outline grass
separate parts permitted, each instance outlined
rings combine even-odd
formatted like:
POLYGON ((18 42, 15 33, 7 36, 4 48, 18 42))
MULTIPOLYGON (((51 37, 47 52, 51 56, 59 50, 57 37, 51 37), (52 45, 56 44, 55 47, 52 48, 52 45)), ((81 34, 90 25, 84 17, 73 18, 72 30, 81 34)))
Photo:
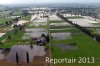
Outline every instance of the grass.
POLYGON ((52 39, 51 42, 53 44, 67 44, 74 43, 74 40, 72 39, 68 39, 56 41, 52 39))
POLYGON ((26 20, 30 21, 31 17, 30 14, 29 16, 23 17, 22 16, 22 20, 26 20))
MULTIPOLYGON (((69 57, 67 58, 75 57, 73 58, 84 57, 95 57, 95 59, 99 59, 100 57, 100 50, 99 52, 100 48, 100 44, 99 46, 100 43, 99 43, 95 41, 90 37, 84 34, 85 35, 77 36, 72 36, 73 40, 74 41, 68 40, 64 41, 64 40, 61 42, 62 41, 58 42, 54 43, 56 42, 52 42, 52 44, 61 43, 59 44, 64 43, 69 44, 66 42, 71 42, 69 43, 73 42, 71 43, 75 42, 77 44, 78 48, 77 50, 70 50, 66 52, 62 52, 60 48, 56 46, 57 47, 53 46, 55 47, 51 47, 53 48, 52 51, 52 58, 64 58, 69 57)), ((63 66, 63 65, 64 64, 60 65, 63 66)), ((66 63, 65 65, 67 65, 66 63)), ((71 66, 70 64, 69 66, 71 66)), ((77 64, 76 63, 76 65, 77 65, 77 64)))
POLYGON ((14 35, 14 31, 17 29, 14 29, 8 32, 0 38, 0 41, 4 40, 8 35, 14 35))
POLYGON ((0 23, 4 23, 4 22, 12 20, 11 18, 0 18, 0 23))
POLYGON ((28 26, 25 28, 47 28, 47 26, 43 26, 42 25, 38 26, 28 26))
POLYGON ((74 33, 79 31, 80 30, 73 28, 69 28, 71 29, 66 29, 54 30, 50 30, 51 33, 58 33, 65 32, 69 32, 74 33))
POLYGON ((63 20, 50 20, 49 23, 58 23, 65 22, 63 20))
MULTIPOLYGON (((25 32, 25 31, 19 31, 15 34, 15 29, 12 30, 8 32, 0 38, 0 41, 4 41, 2 46, 0 46, 0 48, 11 48, 13 45, 16 45, 18 42, 20 42, 24 44, 27 42, 31 41, 31 39, 22 39, 23 36, 25 32), (13 38, 10 40, 7 39, 8 35, 10 35, 13 38), (4 40, 5 40, 5 41, 4 40)), ((30 23, 25 23, 26 24, 26 27, 25 28, 47 28, 47 26, 39 26, 39 27, 35 27, 35 26, 29 26, 30 23)), ((28 16, 22 19, 30 20, 30 16, 28 16)))
POLYGON ((73 26, 69 25, 65 26, 50 26, 50 29, 57 29, 68 28, 73 28, 73 26))
POLYGON ((48 26, 47 25, 43 25, 35 26, 36 25, 30 26, 31 22, 29 22, 25 24, 28 25, 24 28, 47 28, 48 26))
POLYGON ((12 46, 17 44, 19 42, 24 42, 25 45, 25 41, 26 42, 30 40, 23 40, 22 37, 24 33, 23 31, 18 31, 18 33, 17 33, 14 35, 13 36, 10 32, 10 34, 12 38, 11 40, 7 40, 7 35, 4 39, 6 40, 3 44, 4 45, 0 46, 0 48, 8 48, 12 47, 12 46))
MULTIPOLYGON (((91 37, 87 35, 78 29, 76 28, 72 29, 64 30, 51 30, 51 34, 53 31, 54 33, 65 32, 71 32, 72 34, 71 35, 72 39, 68 39, 56 41, 52 39, 51 42, 52 46, 51 51, 52 55, 51 53, 52 57, 53 58, 67 58, 65 57, 69 58, 74 57, 72 58, 85 57, 93 57, 96 59, 94 60, 99 59, 100 59, 100 43, 99 43, 91 38, 91 37), (69 44, 70 43, 76 43, 76 46, 79 48, 75 50, 69 50, 65 52, 62 51, 60 47, 56 46, 53 45, 56 44, 69 44), (75 35, 75 34, 79 34, 80 35, 75 35)), ((100 61, 97 61, 93 64, 77 64, 79 63, 71 64, 64 64, 66 63, 60 64, 51 64, 54 66, 100 66, 100 62, 99 64, 100 61)))
MULTIPOLYGON (((18 42, 26 42, 30 40, 31 39, 25 40, 23 40, 22 37, 23 36, 25 32, 23 31, 21 31, 16 28, 12 29, 12 30, 8 32, 0 38, 0 41, 3 41, 3 45, 1 46, 0 47, 1 48, 11 48, 14 44, 15 46, 18 42), (8 36, 11 36, 11 40, 8 39, 8 36), (14 31, 18 30, 17 31, 17 32, 14 31)), ((24 44, 25 44, 26 43, 24 43, 24 44)))

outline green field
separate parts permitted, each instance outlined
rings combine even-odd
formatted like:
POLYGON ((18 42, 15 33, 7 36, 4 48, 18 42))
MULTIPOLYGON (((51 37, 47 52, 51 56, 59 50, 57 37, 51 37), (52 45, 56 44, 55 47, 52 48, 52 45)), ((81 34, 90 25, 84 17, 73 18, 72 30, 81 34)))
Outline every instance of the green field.
MULTIPOLYGON (((72 39, 68 39, 62 40, 57 41, 53 40, 53 37, 51 41, 52 46, 51 51, 52 58, 59 58, 57 59, 62 58, 67 58, 65 57, 70 58, 74 57, 72 58, 84 57, 94 57, 95 59, 96 60, 100 58, 100 43, 99 43, 91 38, 91 37, 87 35, 78 29, 74 27, 74 29, 62 30, 53 30, 49 31, 52 33, 67 32, 71 32, 71 35, 72 39), (72 50, 62 51, 62 50, 59 46, 55 46, 56 43, 56 45, 59 44, 71 44, 72 43, 76 43, 76 45, 78 48, 79 49, 72 50)), ((61 64, 53 64, 53 66, 100 66, 100 63, 97 62, 100 62, 100 61, 96 61, 95 63, 91 64, 80 64, 76 63, 72 64, 63 64, 65 63, 61 64)), ((59 26, 58 28, 60 28, 59 26)))
POLYGON ((66 26, 50 26, 51 29, 58 29, 69 28, 73 28, 73 26, 68 25, 66 26))
POLYGON ((71 28, 67 28, 65 29, 54 30, 50 30, 51 33, 55 33, 66 32, 70 32, 74 33, 79 31, 79 29, 71 28))
POLYGON ((26 16, 21 18, 23 19, 21 20, 26 20, 30 21, 31 17, 32 16, 26 16))
MULTIPOLYGON (((15 45, 19 42, 20 42, 22 46, 22 44, 27 44, 25 43, 31 41, 31 38, 27 39, 22 39, 22 38, 26 32, 25 31, 21 31, 17 28, 14 28, 14 29, 8 32, 4 35, 1 37, 0 36, 0 41, 3 42, 3 45, 0 46, 0 48, 10 48, 15 45), (8 39, 8 36, 11 36, 11 40, 8 39), (18 30, 17 32, 15 31, 18 30)), ((37 28, 47 28, 47 26, 37 26, 39 27, 32 26, 28 26, 32 23, 30 22, 26 23, 24 24, 26 24, 25 29, 28 28, 34 28, 32 29, 37 28)), ((29 18, 29 17, 28 16, 28 18, 29 18)), ((24 20, 25 20, 25 19, 24 18, 24 20)), ((33 43, 34 43, 34 42, 33 41, 33 43)))
POLYGON ((0 23, 4 23, 4 22, 12 20, 11 18, 0 18, 0 23))
POLYGON ((63 20, 50 20, 49 23, 58 23, 65 22, 63 20))
POLYGON ((14 45, 16 45, 16 43, 21 42, 27 42, 27 40, 22 40, 22 37, 24 33, 23 31, 19 31, 18 29, 18 32, 15 32, 16 29, 14 29, 10 31, 4 35, 0 38, 0 41, 4 41, 2 46, 0 46, 0 48, 9 48, 13 46, 14 45), (11 40, 8 39, 8 36, 11 36, 11 40))

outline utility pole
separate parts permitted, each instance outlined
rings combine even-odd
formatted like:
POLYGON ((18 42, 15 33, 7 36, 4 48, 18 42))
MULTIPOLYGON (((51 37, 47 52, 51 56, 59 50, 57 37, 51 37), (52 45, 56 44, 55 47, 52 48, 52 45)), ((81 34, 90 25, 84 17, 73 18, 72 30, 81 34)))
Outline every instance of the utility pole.
MULTIPOLYGON (((51 39, 50 28, 49 19, 49 15, 47 18, 47 22, 48 30, 49 39, 50 39, 49 44, 50 48, 49 46, 49 54, 50 56, 48 57, 51 57, 51 39)), ((53 66, 51 64, 50 62, 50 66, 53 66)))

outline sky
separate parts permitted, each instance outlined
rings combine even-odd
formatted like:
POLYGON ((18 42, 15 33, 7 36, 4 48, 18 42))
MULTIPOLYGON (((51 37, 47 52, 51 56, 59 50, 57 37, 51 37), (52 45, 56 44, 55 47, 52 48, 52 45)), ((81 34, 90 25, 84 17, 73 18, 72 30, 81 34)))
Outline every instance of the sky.
POLYGON ((100 0, 1 0, 0 3, 1 4, 22 4, 35 3, 79 3, 77 2, 82 3, 96 3, 94 2, 100 3, 100 0))

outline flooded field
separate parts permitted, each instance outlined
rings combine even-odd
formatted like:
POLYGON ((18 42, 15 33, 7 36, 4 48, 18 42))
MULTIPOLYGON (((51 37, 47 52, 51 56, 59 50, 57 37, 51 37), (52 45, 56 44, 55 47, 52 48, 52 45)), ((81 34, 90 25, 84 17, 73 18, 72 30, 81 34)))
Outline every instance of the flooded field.
POLYGON ((47 30, 43 28, 28 28, 30 29, 25 29, 25 31, 29 33, 32 32, 45 32, 47 30))
POLYGON ((62 51, 67 52, 65 51, 76 50, 78 49, 77 45, 67 44, 56 44, 55 46, 59 47, 62 51))
POLYGON ((28 46, 27 45, 23 46, 19 45, 20 46, 14 46, 12 47, 10 52, 9 53, 7 57, 7 60, 11 62, 16 61, 16 52, 17 52, 19 57, 19 61, 24 62, 26 62, 26 54, 28 51, 29 55, 29 59, 31 63, 32 61, 33 60, 35 56, 43 56, 47 53, 44 51, 44 47, 43 46, 39 46, 33 45, 33 49, 32 49, 28 46))
POLYGON ((52 23, 49 25, 54 26, 68 26, 69 24, 65 22, 60 22, 62 23, 52 23))
POLYGON ((5 58, 5 56, 2 52, 4 51, 0 50, 0 60, 6 59, 5 58))
POLYGON ((44 25, 42 26, 47 25, 47 18, 36 18, 34 21, 33 20, 29 26, 38 26, 42 25, 44 25))
POLYGON ((25 33, 23 37, 22 38, 22 39, 26 39, 35 38, 41 37, 42 33, 43 34, 47 35, 47 32, 34 32, 30 33, 25 33))
POLYGON ((99 23, 97 22, 92 20, 86 19, 68 19, 70 20, 74 23, 81 25, 79 26, 88 27, 93 27, 94 26, 93 23, 99 23))
POLYGON ((59 17, 54 14, 54 15, 48 17, 50 17, 49 20, 61 20, 59 17))
POLYGON ((39 37, 41 37, 42 33, 43 34, 47 35, 47 33, 46 29, 42 28, 31 28, 29 29, 24 30, 26 31, 26 32, 22 38, 23 39, 28 39, 34 37, 34 38, 39 37))
POLYGON ((67 39, 71 39, 71 33, 51 33, 51 36, 54 37, 54 40, 62 40, 67 39))

